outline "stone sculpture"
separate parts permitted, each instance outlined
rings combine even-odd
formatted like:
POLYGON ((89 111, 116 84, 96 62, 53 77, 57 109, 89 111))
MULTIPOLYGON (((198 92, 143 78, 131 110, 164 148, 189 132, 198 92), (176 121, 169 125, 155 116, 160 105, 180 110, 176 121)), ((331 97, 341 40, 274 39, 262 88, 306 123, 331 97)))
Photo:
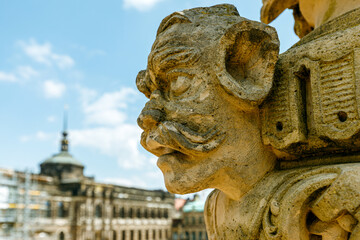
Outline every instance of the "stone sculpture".
MULTIPOLYGON (((138 89, 150 99, 139 116, 138 124, 144 131, 140 140, 145 149, 158 156, 158 166, 162 170, 167 188, 174 193, 184 194, 210 188, 216 188, 208 197, 205 213, 209 239, 284 240, 325 240, 360 239, 360 167, 359 148, 360 112, 359 103, 360 56, 357 49, 360 44, 358 11, 353 11, 329 21, 319 26, 306 22, 312 31, 293 47, 279 56, 279 43, 275 29, 267 25, 240 17, 235 7, 225 4, 206 8, 197 8, 174 13, 164 19, 161 23, 149 57, 147 69, 139 73, 136 81, 138 89)), ((269 1, 264 2, 262 18, 271 21, 283 10, 288 7, 300 10, 299 1, 269 1)))

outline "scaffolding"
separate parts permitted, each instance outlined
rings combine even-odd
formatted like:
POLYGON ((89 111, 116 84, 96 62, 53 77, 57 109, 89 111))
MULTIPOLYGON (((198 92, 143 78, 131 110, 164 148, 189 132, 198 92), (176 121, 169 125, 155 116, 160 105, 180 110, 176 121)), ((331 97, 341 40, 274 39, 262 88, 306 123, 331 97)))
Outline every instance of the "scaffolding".
POLYGON ((34 222, 37 218, 42 216, 46 208, 46 204, 38 187, 38 181, 46 181, 47 179, 38 175, 34 174, 27 170, 24 172, 19 172, 11 170, 0 169, 0 240, 31 240, 31 231, 30 224, 34 222))

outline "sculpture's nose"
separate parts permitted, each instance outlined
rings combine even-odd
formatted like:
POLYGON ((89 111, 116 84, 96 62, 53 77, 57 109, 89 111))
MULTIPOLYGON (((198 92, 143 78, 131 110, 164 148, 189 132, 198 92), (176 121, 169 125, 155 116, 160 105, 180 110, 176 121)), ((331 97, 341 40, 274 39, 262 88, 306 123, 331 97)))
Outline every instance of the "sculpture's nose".
POLYGON ((148 101, 139 116, 137 120, 138 125, 144 130, 146 130, 150 129, 155 126, 159 123, 164 120, 165 114, 161 109, 161 104, 158 103, 158 99, 160 95, 155 91, 152 95, 151 95, 149 103, 148 101))
POLYGON ((153 109, 145 107, 140 114, 137 120, 138 125, 144 130, 150 129, 155 126, 163 120, 164 116, 163 112, 162 111, 157 109, 153 109))

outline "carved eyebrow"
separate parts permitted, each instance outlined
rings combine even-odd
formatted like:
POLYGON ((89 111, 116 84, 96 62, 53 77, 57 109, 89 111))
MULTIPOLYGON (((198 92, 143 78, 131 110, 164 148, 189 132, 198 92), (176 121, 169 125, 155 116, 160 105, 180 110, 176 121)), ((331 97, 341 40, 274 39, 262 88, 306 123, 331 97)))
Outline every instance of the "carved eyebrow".
POLYGON ((151 69, 157 69, 158 72, 168 71, 175 68, 184 67, 189 67, 196 62, 197 62, 200 57, 200 52, 197 48, 193 47, 181 46, 183 47, 165 47, 155 50, 150 53, 149 58, 148 67, 151 69))
POLYGON ((182 23, 191 23, 190 19, 184 15, 183 14, 182 12, 176 12, 163 19, 159 27, 157 32, 157 36, 162 32, 163 32, 168 28, 175 24, 182 23))

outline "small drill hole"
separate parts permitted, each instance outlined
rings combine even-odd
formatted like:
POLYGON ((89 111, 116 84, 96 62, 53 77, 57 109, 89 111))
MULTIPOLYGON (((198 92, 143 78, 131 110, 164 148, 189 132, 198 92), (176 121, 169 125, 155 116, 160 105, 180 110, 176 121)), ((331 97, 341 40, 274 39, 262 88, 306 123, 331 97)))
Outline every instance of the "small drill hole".
POLYGON ((283 129, 283 123, 281 122, 277 122, 276 124, 276 128, 278 131, 282 131, 283 129))
POLYGON ((342 111, 341 111, 336 115, 338 115, 338 119, 342 122, 345 122, 347 120, 347 116, 348 117, 346 112, 342 111))

